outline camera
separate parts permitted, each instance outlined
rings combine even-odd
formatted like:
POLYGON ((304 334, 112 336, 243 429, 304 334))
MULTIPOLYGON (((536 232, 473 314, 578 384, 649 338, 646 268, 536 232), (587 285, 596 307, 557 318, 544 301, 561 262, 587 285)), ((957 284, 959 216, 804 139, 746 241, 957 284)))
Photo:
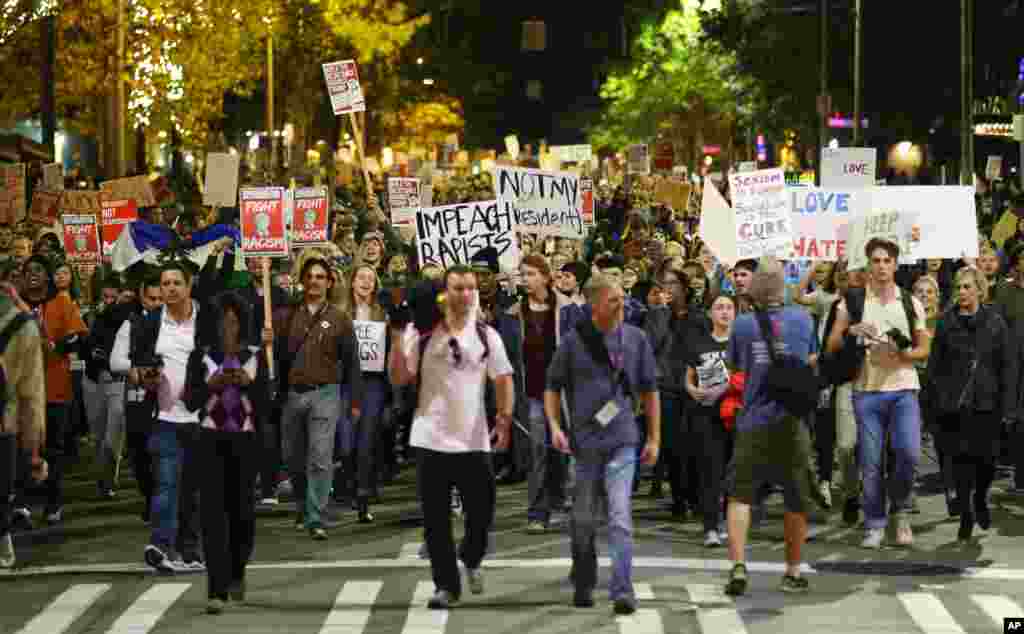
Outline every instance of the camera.
POLYGON ((902 332, 896 328, 893 328, 885 333, 895 344, 900 351, 904 351, 912 347, 912 342, 909 338, 902 334, 902 332))

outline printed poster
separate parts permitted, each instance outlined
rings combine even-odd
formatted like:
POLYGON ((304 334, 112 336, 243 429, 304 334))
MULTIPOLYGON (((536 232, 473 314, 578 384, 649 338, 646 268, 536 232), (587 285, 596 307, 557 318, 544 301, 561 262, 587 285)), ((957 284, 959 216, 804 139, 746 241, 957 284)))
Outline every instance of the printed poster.
POLYGON ((464 203, 420 209, 417 215, 416 230, 417 248, 420 263, 432 262, 446 268, 456 264, 469 264, 473 256, 483 249, 492 246, 498 251, 500 269, 504 271, 517 271, 520 263, 520 254, 515 234, 515 215, 496 200, 482 202, 464 203))
POLYGON ((388 178, 388 199, 391 212, 391 224, 396 227, 405 226, 413 226, 416 222, 416 212, 421 206, 420 180, 416 178, 388 178))
POLYGON ((495 168, 494 182, 497 200, 504 214, 510 215, 514 220, 517 231, 546 237, 555 236, 577 239, 584 239, 583 200, 579 176, 568 172, 554 172, 528 168, 517 168, 500 166, 495 168))
POLYGON ((776 168, 751 172, 730 174, 729 179, 735 222, 737 253, 738 259, 758 258, 764 256, 773 256, 781 260, 789 258, 793 245, 793 231, 789 198, 786 190, 783 169, 776 168))
POLYGON ((286 228, 285 215, 285 189, 278 187, 261 188, 241 189, 240 194, 240 212, 242 243, 243 253, 248 257, 290 257, 286 228))
POLYGON ((361 370, 365 372, 383 372, 385 367, 387 323, 358 320, 353 320, 353 327, 358 342, 361 370))
POLYGON ((292 224, 291 235, 293 246, 304 246, 320 244, 326 244, 329 240, 328 229, 329 225, 328 194, 326 187, 298 188, 294 193, 294 209, 292 217, 292 224))
POLYGON ((95 215, 65 215, 60 217, 64 232, 64 246, 68 261, 74 264, 97 264, 100 259, 100 248, 95 215))
POLYGON ((582 199, 581 208, 581 213, 583 220, 584 226, 596 226, 596 221, 594 207, 594 203, 593 180, 588 177, 580 177, 580 186, 582 199))
POLYGON ((127 225, 138 220, 138 209, 134 200, 103 200, 102 209, 100 234, 102 239, 102 254, 105 258, 110 256, 114 245, 127 225))
POLYGON ((357 66, 355 60, 347 60, 323 64, 323 71, 334 114, 339 115, 366 111, 365 100, 359 81, 357 66))

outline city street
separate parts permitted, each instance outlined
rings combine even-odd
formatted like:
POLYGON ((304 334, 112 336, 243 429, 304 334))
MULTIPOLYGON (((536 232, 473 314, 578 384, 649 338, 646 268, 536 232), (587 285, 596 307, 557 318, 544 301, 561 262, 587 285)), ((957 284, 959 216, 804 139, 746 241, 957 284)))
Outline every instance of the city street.
MULTIPOLYGON (((734 602, 720 593, 728 566, 724 548, 704 549, 699 522, 673 522, 662 501, 648 497, 645 482, 637 496, 635 580, 641 609, 632 618, 613 617, 603 584, 597 589, 595 609, 571 608, 572 588, 567 579, 569 544, 563 515, 546 535, 525 533, 525 485, 500 487, 494 553, 485 561, 486 593, 477 597, 466 592, 459 607, 446 614, 425 609, 425 599, 433 590, 427 562, 417 557, 421 539, 409 471, 384 490, 373 525, 356 524, 354 512, 337 508, 328 543, 316 543, 294 529, 288 503, 259 511, 256 553, 249 572, 247 601, 216 617, 205 616, 206 580, 202 572, 161 578, 142 565, 141 553, 148 534, 138 517, 130 480, 123 480, 117 501, 98 503, 88 497, 93 483, 81 478, 71 484, 81 501, 69 507, 67 525, 18 535, 19 568, 0 576, 4 597, 0 631, 23 634, 105 632, 252 632, 426 634, 445 632, 533 633, 578 632, 830 632, 1001 632, 1004 616, 1024 616, 1024 550, 1019 539, 1024 528, 1024 500, 1003 493, 1004 479, 993 489, 994 528, 967 547, 955 544, 956 522, 946 519, 941 495, 921 495, 922 513, 913 517, 917 541, 913 549, 886 548, 876 553, 859 548, 861 530, 842 528, 835 514, 815 524, 816 538, 804 549, 811 591, 804 596, 783 595, 777 588, 782 569, 781 498, 773 497, 768 520, 752 534, 749 558, 752 581, 748 595, 734 602)), ((602 561, 602 582, 607 582, 607 560, 602 561)))

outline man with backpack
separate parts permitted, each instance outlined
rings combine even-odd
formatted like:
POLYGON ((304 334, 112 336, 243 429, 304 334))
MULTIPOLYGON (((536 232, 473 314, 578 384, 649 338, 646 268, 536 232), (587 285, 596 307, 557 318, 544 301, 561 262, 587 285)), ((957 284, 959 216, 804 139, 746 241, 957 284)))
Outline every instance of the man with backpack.
POLYGON ((913 535, 907 516, 915 469, 920 454, 921 418, 918 397, 920 386, 914 363, 927 359, 931 349, 924 306, 908 292, 898 287, 895 280, 899 247, 890 241, 874 237, 865 247, 869 270, 868 282, 864 290, 851 290, 836 308, 836 318, 827 343, 827 353, 840 357, 832 374, 853 377, 853 405, 857 422, 866 532, 862 547, 873 549, 881 548, 887 523, 886 490, 890 492, 898 546, 911 546, 913 535), (887 433, 891 436, 893 464, 888 469, 890 482, 888 488, 883 481, 881 465, 887 433))
POLYGON ((16 559, 11 536, 12 500, 16 486, 26 484, 24 476, 26 464, 33 480, 40 482, 47 478, 47 464, 42 455, 46 434, 46 393, 41 387, 45 379, 45 371, 41 352, 42 340, 38 326, 29 313, 22 311, 6 292, 0 295, 0 416, 0 525, 0 569, 9 569, 15 565, 16 559))

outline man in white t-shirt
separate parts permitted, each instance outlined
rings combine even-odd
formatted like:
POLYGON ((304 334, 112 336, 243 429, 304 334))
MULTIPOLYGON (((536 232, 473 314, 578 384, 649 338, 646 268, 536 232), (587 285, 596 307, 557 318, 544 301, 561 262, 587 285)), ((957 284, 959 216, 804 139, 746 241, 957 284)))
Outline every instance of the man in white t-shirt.
POLYGON ((392 332, 392 340, 402 344, 393 348, 389 363, 390 380, 395 387, 419 381, 418 401, 409 443, 419 451, 417 478, 424 519, 424 533, 436 590, 427 607, 445 610, 457 603, 461 595, 461 583, 450 521, 450 491, 454 485, 460 492, 466 518, 466 534, 457 554, 466 566, 470 589, 475 595, 484 592, 480 564, 485 554, 495 506, 495 486, 490 453, 492 446, 499 451, 508 447, 514 402, 513 370, 500 337, 495 330, 475 321, 473 308, 477 289, 476 275, 466 266, 449 267, 445 275, 444 319, 429 333, 421 333, 410 324, 404 332, 392 332), (487 378, 495 382, 497 406, 496 422, 493 434, 489 431, 484 398, 487 378))

